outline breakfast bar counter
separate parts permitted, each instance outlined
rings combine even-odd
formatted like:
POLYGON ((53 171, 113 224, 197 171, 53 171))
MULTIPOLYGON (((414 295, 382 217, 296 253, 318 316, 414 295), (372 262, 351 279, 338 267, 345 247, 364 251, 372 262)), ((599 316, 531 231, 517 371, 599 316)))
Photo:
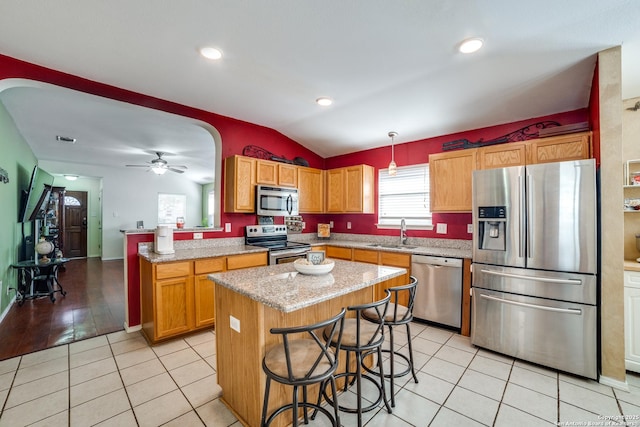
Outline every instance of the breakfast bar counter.
MULTIPOLYGON (((261 365, 266 350, 278 340, 270 332, 271 328, 312 324, 336 315, 345 307, 374 301, 381 288, 399 285, 396 279, 407 273, 405 269, 355 262, 335 260, 335 266, 331 273, 319 276, 304 275, 297 272, 291 263, 245 269, 208 275, 215 284, 216 339, 218 382, 222 389, 222 400, 245 426, 259 426, 266 378, 261 365)), ((269 411, 291 400, 291 389, 273 383, 270 394, 269 411)), ((274 425, 287 425, 283 416, 275 420, 274 425)), ((310 399, 315 399, 318 390, 310 390, 310 399)))

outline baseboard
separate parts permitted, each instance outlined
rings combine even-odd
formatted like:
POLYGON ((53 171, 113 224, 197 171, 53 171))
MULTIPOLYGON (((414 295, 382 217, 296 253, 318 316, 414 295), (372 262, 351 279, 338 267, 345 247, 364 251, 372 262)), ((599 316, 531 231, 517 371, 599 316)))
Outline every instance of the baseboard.
POLYGON ((125 321, 124 326, 124 328, 127 333, 130 333, 139 331, 142 329, 141 325, 137 325, 135 326, 129 327, 127 323, 125 321))
POLYGON ((629 392, 629 386, 626 380, 625 381, 621 381, 613 379, 608 377, 603 376, 599 376, 599 383, 621 390, 629 392))
POLYGON ((124 257, 104 257, 103 256, 102 261, 122 260, 124 259, 124 257))
POLYGON ((16 298, 15 293, 14 295, 5 309, 0 316, 0 324, 4 319, 15 302, 16 298))

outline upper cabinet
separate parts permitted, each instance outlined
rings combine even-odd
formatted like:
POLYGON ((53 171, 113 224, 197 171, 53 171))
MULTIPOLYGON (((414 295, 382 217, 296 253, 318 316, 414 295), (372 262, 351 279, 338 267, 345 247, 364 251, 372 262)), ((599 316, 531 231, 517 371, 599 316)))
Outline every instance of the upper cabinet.
POLYGON ((298 203, 299 213, 324 213, 324 175, 323 170, 305 167, 299 167, 297 170, 297 178, 299 193, 299 199, 298 203))
POLYGON ((477 149, 467 149, 433 154, 429 155, 430 190, 431 212, 469 212, 472 208, 472 172, 476 169, 477 161, 477 149))
POLYGON ((541 163, 586 159, 591 157, 591 132, 583 132, 573 134, 529 140, 433 154, 429 156, 430 172, 431 212, 470 212, 472 208, 471 192, 472 172, 476 169, 487 169, 541 163))
POLYGON ((478 169, 489 169, 513 166, 518 166, 526 164, 526 148, 527 146, 525 142, 516 142, 510 143, 489 146, 478 148, 478 169))
POLYGON ((533 164, 554 162, 574 160, 587 159, 591 157, 591 132, 583 132, 581 133, 572 134, 553 137, 536 139, 528 141, 527 146, 527 164, 533 164))
POLYGON ((326 170, 326 212, 331 213, 374 213, 375 202, 374 197, 374 167, 367 165, 358 165, 341 168, 326 170))
POLYGON ((277 186, 296 187, 298 178, 296 165, 287 164, 266 160, 257 160, 256 165, 256 180, 257 184, 261 184, 277 186))
POLYGON ((225 202, 224 211, 228 213, 240 212, 247 213, 255 212, 256 159, 237 155, 225 158, 225 202))

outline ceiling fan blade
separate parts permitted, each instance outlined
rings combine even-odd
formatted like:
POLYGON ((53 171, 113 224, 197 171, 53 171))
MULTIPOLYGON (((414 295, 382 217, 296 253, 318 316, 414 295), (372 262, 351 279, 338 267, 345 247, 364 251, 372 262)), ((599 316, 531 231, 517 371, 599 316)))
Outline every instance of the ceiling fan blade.
POLYGON ((147 165, 124 165, 127 167, 143 167, 147 168, 151 166, 147 165))
POLYGON ((184 170, 178 169, 173 168, 175 167, 168 167, 168 171, 169 170, 173 172, 180 173, 184 173, 184 170))
POLYGON ((167 167, 182 169, 188 169, 188 167, 183 165, 167 165, 167 167))

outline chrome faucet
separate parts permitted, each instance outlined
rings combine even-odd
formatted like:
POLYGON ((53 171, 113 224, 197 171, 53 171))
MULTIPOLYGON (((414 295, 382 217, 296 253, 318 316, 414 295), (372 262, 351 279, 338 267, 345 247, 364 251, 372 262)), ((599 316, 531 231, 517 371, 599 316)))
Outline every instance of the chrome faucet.
POLYGON ((406 244, 407 240, 406 229, 406 222, 404 218, 402 218, 400 224, 400 244, 402 245, 406 244))

